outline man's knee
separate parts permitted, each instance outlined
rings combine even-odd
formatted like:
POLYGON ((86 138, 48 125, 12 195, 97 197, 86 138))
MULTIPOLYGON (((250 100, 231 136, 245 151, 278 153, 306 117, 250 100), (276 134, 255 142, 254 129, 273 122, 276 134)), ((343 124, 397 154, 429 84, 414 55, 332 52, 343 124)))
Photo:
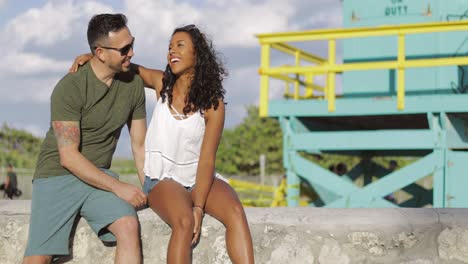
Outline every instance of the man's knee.
POLYGON ((51 262, 52 260, 52 256, 46 256, 48 255, 41 256, 37 255, 35 256, 25 256, 23 260, 23 264, 47 264, 51 262))
POLYGON ((117 220, 109 226, 109 230, 114 234, 117 239, 117 240, 128 238, 129 235, 138 235, 139 229, 139 223, 137 218, 133 216, 125 216, 117 220))

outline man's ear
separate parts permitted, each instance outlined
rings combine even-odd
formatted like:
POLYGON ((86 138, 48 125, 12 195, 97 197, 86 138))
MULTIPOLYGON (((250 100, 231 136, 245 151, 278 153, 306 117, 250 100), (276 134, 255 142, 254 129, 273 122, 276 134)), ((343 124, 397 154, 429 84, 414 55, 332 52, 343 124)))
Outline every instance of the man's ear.
POLYGON ((98 46, 95 50, 94 55, 95 56, 101 61, 104 62, 105 60, 105 58, 104 49, 103 49, 99 47, 98 46))

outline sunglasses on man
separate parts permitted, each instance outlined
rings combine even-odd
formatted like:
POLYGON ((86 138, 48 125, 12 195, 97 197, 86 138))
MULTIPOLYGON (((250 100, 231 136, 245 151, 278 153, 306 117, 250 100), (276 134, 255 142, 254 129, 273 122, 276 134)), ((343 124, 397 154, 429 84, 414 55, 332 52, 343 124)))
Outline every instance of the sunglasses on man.
POLYGON ((99 48, 115 50, 119 52, 121 56, 125 56, 129 53, 130 49, 133 49, 134 41, 135 41, 135 37, 133 37, 131 43, 121 48, 108 47, 102 46, 95 47, 95 49, 99 47, 99 48))

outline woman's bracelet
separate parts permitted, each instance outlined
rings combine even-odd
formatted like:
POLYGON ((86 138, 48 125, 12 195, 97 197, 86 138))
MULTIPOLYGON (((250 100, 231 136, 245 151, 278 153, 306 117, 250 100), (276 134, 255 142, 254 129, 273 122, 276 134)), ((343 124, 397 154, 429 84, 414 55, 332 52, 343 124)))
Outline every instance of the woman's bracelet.
POLYGON ((202 207, 198 206, 193 206, 193 208, 197 208, 201 210, 202 214, 203 217, 205 213, 202 207))

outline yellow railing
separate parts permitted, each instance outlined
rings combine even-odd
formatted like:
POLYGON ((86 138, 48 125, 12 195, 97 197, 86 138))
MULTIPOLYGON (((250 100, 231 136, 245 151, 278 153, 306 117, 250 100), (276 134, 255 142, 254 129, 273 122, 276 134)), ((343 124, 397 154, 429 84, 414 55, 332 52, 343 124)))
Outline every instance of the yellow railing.
MULTIPOLYGON (((287 186, 286 178, 282 178, 278 186, 264 185, 230 178, 228 181, 232 188, 236 191, 240 198, 241 202, 244 206, 255 207, 276 207, 287 206, 286 192, 288 187, 291 188, 291 185, 287 186)), ((307 206, 308 202, 297 197, 300 206, 307 206)), ((294 187, 299 189, 299 185, 294 187)))
POLYGON ((237 180, 230 178, 229 183, 235 190, 239 194, 241 202, 244 206, 267 207, 271 205, 275 198, 274 194, 276 187, 267 185, 263 185, 249 182, 245 181, 237 180))
POLYGON ((417 59, 407 60, 405 53, 405 41, 406 35, 413 34, 459 31, 468 30, 468 20, 460 20, 462 21, 413 24, 359 28, 314 30, 309 31, 263 34, 257 35, 261 46, 261 63, 259 71, 261 75, 260 92, 260 116, 265 117, 268 113, 269 87, 269 77, 285 81, 287 83, 294 83, 294 92, 292 97, 297 100, 304 96, 299 96, 299 85, 304 86, 306 91, 305 97, 310 97, 314 95, 313 90, 323 91, 323 96, 328 102, 328 111, 335 111, 335 75, 346 71, 386 69, 397 69, 397 109, 403 110, 405 106, 405 68, 459 65, 468 65, 468 56, 450 57, 443 57, 428 59, 417 59), (381 36, 397 36, 397 60, 336 64, 336 40, 341 39, 369 37, 378 37, 381 36), (321 58, 284 43, 304 41, 316 41, 319 40, 328 40, 328 59, 321 58), (272 48, 292 56, 295 58, 295 66, 270 67, 270 52, 272 48), (321 87, 313 83, 314 75, 326 75, 326 87, 321 87), (306 61, 315 65, 300 66, 300 61, 306 61), (296 77, 289 77, 293 73, 296 77))

